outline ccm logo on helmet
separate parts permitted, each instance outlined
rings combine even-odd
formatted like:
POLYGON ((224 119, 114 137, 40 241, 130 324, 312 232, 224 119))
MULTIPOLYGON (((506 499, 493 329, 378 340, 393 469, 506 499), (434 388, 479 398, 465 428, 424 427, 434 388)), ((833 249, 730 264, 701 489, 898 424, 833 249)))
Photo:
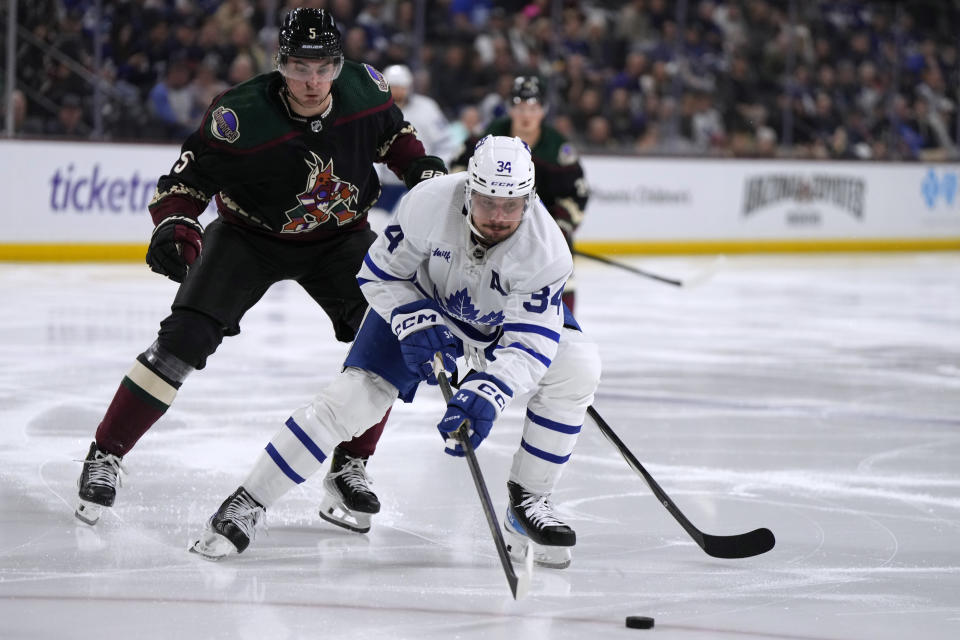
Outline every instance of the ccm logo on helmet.
POLYGON ((505 187, 514 186, 515 183, 511 181, 512 182, 508 182, 492 181, 494 182, 490 182, 491 186, 500 186, 505 187))

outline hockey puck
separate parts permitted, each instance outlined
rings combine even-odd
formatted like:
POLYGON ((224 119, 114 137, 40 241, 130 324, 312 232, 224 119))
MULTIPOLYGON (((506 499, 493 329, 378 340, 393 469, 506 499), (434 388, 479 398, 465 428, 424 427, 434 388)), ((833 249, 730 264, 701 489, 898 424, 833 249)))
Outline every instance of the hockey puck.
POLYGON ((654 618, 645 616, 627 616, 625 620, 625 626, 629 628, 640 629, 649 629, 654 627, 654 618))

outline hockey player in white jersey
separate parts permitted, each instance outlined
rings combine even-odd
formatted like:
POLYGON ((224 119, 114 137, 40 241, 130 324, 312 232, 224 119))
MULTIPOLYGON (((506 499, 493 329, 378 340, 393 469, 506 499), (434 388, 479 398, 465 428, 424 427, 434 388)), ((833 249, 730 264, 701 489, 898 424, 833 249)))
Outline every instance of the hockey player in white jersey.
MULTIPOLYGON (((383 71, 384 79, 388 82, 394 103, 401 109, 405 118, 414 128, 427 153, 441 158, 447 163, 458 150, 452 136, 449 122, 437 102, 428 96, 417 93, 414 86, 414 77, 411 71, 406 65, 399 64, 386 67, 383 71)), ((376 207, 389 213, 394 212, 399 200, 407 191, 406 186, 388 169, 381 169, 378 164, 377 170, 381 185, 381 194, 376 207)))
POLYGON ((417 93, 414 86, 414 76, 406 65, 390 65, 384 69, 383 75, 390 87, 395 104, 401 109, 406 120, 412 124, 417 131, 418 135, 428 153, 448 161, 457 150, 452 142, 449 127, 449 122, 437 102, 428 96, 417 93))
POLYGON ((576 533, 559 518, 549 497, 570 457, 599 380, 600 364, 596 346, 586 338, 561 300, 564 284, 572 269, 572 260, 562 233, 535 194, 533 165, 528 147, 518 138, 488 136, 478 143, 467 172, 425 181, 403 198, 394 224, 389 225, 369 250, 357 279, 371 306, 345 362, 343 371, 307 405, 297 409, 270 441, 241 486, 223 502, 192 549, 210 560, 246 549, 260 518, 280 497, 316 472, 337 443, 363 430, 398 398, 410 403, 422 381, 437 384, 431 363, 438 352, 450 373, 461 356, 476 370, 463 379, 438 425, 450 455, 463 455, 451 435, 465 419, 469 420, 472 445, 479 446, 512 399, 530 390, 521 439, 510 470, 505 530, 512 557, 520 560, 531 542, 537 564, 561 568, 569 564, 576 533))

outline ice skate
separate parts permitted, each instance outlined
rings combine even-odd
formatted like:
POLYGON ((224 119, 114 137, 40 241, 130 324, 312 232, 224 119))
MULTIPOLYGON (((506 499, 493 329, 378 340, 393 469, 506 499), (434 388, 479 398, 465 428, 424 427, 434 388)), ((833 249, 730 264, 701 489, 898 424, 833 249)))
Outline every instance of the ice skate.
POLYGON ((369 531, 371 523, 371 515, 380 511, 380 502, 369 486, 371 481, 365 472, 367 457, 354 457, 337 446, 332 457, 330 470, 324 479, 324 486, 326 493, 319 510, 320 517, 331 523, 355 532, 364 533, 369 531))
POLYGON ((120 482, 119 473, 125 470, 122 466, 120 457, 104 452, 98 448, 96 442, 92 442, 87 456, 83 462, 83 468, 78 483, 79 503, 75 511, 76 518, 88 525, 94 525, 98 522, 104 507, 112 507, 116 496, 116 488, 120 482))
POLYGON ((576 534, 569 526, 556 517, 553 504, 549 501, 549 494, 537 494, 527 491, 520 485, 511 481, 508 485, 510 503, 507 509, 504 525, 505 533, 505 541, 512 560, 523 563, 525 557, 526 547, 530 545, 534 554, 534 563, 540 566, 559 569, 566 568, 571 563, 571 549, 576 543, 576 534))
POLYGON ((265 508, 246 492, 244 488, 240 487, 222 503, 218 510, 209 520, 206 528, 197 541, 191 546, 190 551, 198 554, 208 560, 218 560, 233 553, 243 553, 255 535, 255 528, 265 516, 265 508))

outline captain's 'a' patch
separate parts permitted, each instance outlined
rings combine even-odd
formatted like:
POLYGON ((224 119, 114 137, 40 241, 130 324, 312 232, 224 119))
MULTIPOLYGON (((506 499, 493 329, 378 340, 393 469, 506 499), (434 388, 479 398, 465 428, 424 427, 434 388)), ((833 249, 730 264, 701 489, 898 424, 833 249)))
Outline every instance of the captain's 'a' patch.
POLYGON ((381 92, 388 92, 389 88, 388 84, 383 75, 375 68, 370 65, 365 63, 364 66, 368 74, 381 92))
POLYGON ((212 135, 217 139, 232 143, 239 139, 239 121, 236 112, 226 107, 221 106, 213 111, 210 124, 210 130, 212 135))

